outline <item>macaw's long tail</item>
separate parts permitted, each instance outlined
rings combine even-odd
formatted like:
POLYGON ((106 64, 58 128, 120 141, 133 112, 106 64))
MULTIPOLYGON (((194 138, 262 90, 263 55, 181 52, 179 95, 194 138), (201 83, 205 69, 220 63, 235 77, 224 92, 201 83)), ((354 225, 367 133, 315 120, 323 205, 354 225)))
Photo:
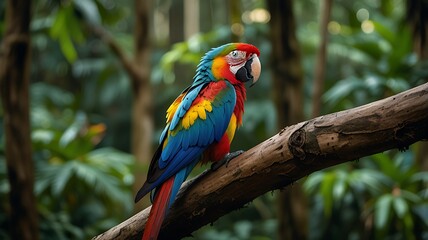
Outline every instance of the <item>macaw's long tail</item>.
POLYGON ((147 221, 142 240, 156 240, 159 234, 162 223, 168 212, 169 207, 172 205, 179 190, 182 184, 185 180, 197 162, 195 162, 182 169, 177 173, 161 184, 161 186, 157 187, 152 207, 147 221))
POLYGON ((157 191, 148 219, 146 223, 144 232, 142 240, 156 240, 159 234, 162 223, 167 213, 167 212, 171 198, 172 188, 173 188, 175 176, 173 176, 163 183, 157 191))

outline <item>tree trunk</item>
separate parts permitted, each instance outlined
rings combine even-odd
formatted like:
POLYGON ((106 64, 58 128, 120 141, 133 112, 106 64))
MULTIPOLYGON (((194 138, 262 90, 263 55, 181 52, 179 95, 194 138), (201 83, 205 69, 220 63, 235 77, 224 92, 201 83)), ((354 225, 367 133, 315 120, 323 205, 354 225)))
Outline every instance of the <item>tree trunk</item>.
MULTIPOLYGON (((300 50, 296 35, 296 26, 293 11, 293 1, 268 1, 268 7, 271 14, 271 22, 272 56, 271 60, 273 68, 273 80, 274 86, 273 90, 274 102, 276 107, 278 128, 294 124, 303 120, 303 72, 300 59, 300 50)), ((300 183, 296 183, 289 190, 279 192, 278 197, 278 239, 307 239, 307 208, 306 199, 301 187, 300 183)))
POLYGON ((191 37, 196 34, 200 31, 200 8, 200 0, 184 0, 183 4, 184 6, 184 38, 187 40, 191 37))
MULTIPOLYGON (((418 55, 419 61, 424 61, 428 60, 428 2, 421 0, 407 0, 407 15, 406 19, 408 24, 409 24, 413 34, 413 48, 417 55, 418 55)), ((416 161, 421 170, 428 171, 428 142, 420 142, 419 145, 419 149, 416 157, 416 161)))
MULTIPOLYGON (((215 171, 207 171, 195 179, 186 182, 180 191, 164 223, 159 239, 178 239, 189 235, 199 228, 240 207, 266 192, 283 188, 315 171, 373 154, 396 148, 403 150, 408 149, 409 145, 421 140, 428 140, 428 83, 385 99, 355 108, 323 116, 285 128, 275 135, 239 156, 228 164, 215 171)), ((92 239, 137 239, 141 237, 150 209, 147 208, 117 226, 92 239)))
MULTIPOLYGON (((111 50, 122 64, 125 70, 128 74, 131 82, 133 97, 131 128, 131 133, 132 137, 131 150, 136 160, 136 166, 134 174, 135 178, 133 189, 135 194, 146 179, 146 171, 142 170, 141 166, 146 165, 151 161, 152 153, 152 143, 154 123, 153 124, 152 101, 152 88, 150 82, 150 57, 149 18, 150 0, 145 1, 135 0, 135 27, 134 31, 135 47, 135 54, 133 60, 124 52, 122 48, 102 26, 91 26, 93 32, 97 35, 109 46, 111 50)), ((140 201, 139 205, 135 205, 136 211, 144 205, 148 205, 148 201, 140 201)))
POLYGON ((230 0, 229 2, 228 0, 229 6, 230 25, 231 29, 231 41, 234 42, 239 42, 244 32, 244 28, 241 21, 241 1, 239 0, 230 0))
POLYGON ((312 117, 318 117, 321 113, 321 105, 322 107, 321 98, 323 93, 325 74, 327 49, 328 35, 328 24, 331 14, 332 0, 325 0, 321 2, 321 8, 320 15, 321 13, 320 26, 320 42, 315 65, 314 78, 313 86, 312 103, 312 117))
POLYGON ((34 165, 32 159, 32 152, 30 130, 29 103, 29 84, 31 40, 29 30, 31 18, 31 1, 23 0, 8 0, 6 4, 6 29, 0 51, 0 76, 1 96, 4 115, 5 147, 6 164, 10 187, 9 201, 10 199, 9 226, 11 239, 39 239, 36 203, 34 193, 34 165))
POLYGON ((412 29, 413 35, 414 50, 418 55, 420 59, 428 59, 428 2, 424 0, 407 0, 407 13, 406 19, 412 29))
MULTIPOLYGON (((136 67, 137 74, 130 74, 132 83, 134 98, 132 110, 132 152, 136 159, 137 166, 146 165, 151 162, 152 154, 152 142, 154 125, 153 120, 153 115, 152 88, 150 82, 150 55, 149 32, 149 7, 150 1, 145 1, 135 0, 135 15, 136 17, 134 33, 135 43, 135 58, 133 63, 136 67)), ((134 173, 135 178, 134 187, 134 193, 136 193, 142 185, 146 179, 146 171, 143 171, 141 168, 137 167, 134 173)), ((141 210, 137 207, 141 205, 136 205, 136 209, 141 210)), ((147 201, 142 201, 143 203, 147 203, 147 201)))

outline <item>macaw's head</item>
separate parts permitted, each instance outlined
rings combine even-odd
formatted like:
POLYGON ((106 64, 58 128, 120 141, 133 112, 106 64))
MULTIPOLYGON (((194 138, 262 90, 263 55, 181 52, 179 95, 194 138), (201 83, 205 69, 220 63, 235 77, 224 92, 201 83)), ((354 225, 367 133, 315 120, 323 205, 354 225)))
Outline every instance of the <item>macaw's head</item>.
POLYGON ((229 43, 213 49, 207 53, 202 59, 198 69, 199 70, 203 65, 211 67, 211 73, 215 80, 225 79, 234 84, 243 83, 251 81, 253 86, 259 77, 261 72, 261 64, 258 57, 260 54, 259 50, 254 45, 243 43, 229 43))

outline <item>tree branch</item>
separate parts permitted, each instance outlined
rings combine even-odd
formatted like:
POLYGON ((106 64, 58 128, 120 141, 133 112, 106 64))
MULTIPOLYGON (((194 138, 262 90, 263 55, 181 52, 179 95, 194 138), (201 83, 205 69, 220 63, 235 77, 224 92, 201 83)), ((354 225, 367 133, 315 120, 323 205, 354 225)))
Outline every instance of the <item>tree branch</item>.
MULTIPOLYGON (((355 108, 323 116, 285 128, 277 134, 244 153, 235 159, 226 167, 222 167, 216 171, 207 171, 193 180, 187 181, 182 188, 164 223, 159 239, 176 239, 189 235, 199 228, 240 207, 266 192, 283 188, 297 180, 318 170, 380 152, 396 148, 403 150, 407 149, 409 145, 415 142, 428 139, 428 83, 422 85, 391 97, 355 108)), ((142 234, 150 208, 147 208, 117 226, 92 239, 138 239, 142 234)))
POLYGON ((119 44, 111 35, 108 31, 101 26, 97 25, 91 25, 89 26, 93 33, 101 39, 110 49, 122 64, 125 70, 131 77, 132 85, 135 86, 139 84, 138 81, 143 78, 142 74, 137 65, 125 52, 119 44))

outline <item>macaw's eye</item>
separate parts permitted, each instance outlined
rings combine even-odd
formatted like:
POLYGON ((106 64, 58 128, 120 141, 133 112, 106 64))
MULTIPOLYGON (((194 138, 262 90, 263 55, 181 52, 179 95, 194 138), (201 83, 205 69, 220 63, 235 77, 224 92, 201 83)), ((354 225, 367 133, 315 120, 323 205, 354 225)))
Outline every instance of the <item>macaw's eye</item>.
POLYGON ((232 50, 227 56, 227 57, 229 64, 233 65, 240 64, 243 62, 241 61, 245 61, 246 54, 245 51, 236 50, 232 50))
POLYGON ((230 56, 234 58, 236 58, 240 55, 239 54, 237 50, 233 50, 235 51, 230 52, 230 56))
POLYGON ((237 60, 235 59, 240 59, 245 58, 245 52, 237 50, 233 50, 235 51, 231 51, 229 54, 229 55, 231 58, 237 60))

